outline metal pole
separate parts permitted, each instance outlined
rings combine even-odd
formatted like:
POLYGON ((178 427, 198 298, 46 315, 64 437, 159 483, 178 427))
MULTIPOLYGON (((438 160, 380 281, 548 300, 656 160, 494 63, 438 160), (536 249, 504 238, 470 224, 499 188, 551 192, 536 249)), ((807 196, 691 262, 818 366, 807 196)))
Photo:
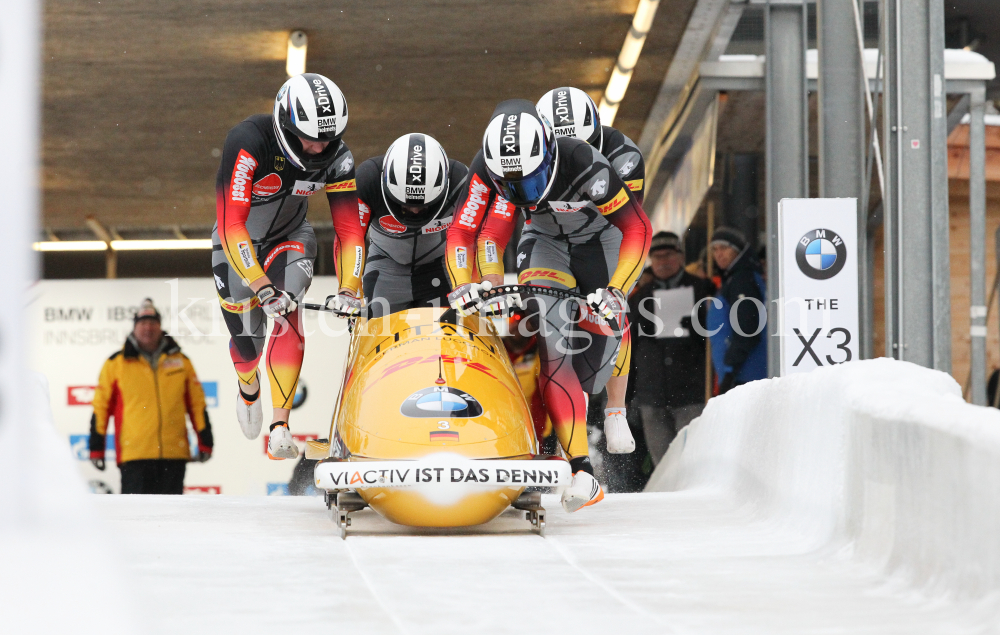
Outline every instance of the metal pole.
MULTIPOLYGON (((993 285, 990 290, 990 300, 988 304, 988 312, 992 307, 994 298, 1000 290, 1000 226, 995 232, 994 238, 996 265, 993 285)), ((999 381, 990 400, 990 405, 996 408, 1000 408, 1000 383, 999 381)), ((998 311, 998 319, 1000 319, 1000 311, 998 311)))
MULTIPOLYGON (((868 213, 865 187, 866 125, 865 106, 868 90, 864 75, 859 44, 859 30, 855 18, 857 0, 817 0, 818 102, 819 194, 825 198, 856 198, 859 204, 856 222, 859 246, 867 247, 868 213)), ((866 320, 868 313, 864 308, 873 302, 868 276, 868 254, 858 256, 859 303, 862 309, 859 313, 859 347, 862 358, 870 356, 872 327, 866 320)))
MULTIPOLYGON (((928 52, 931 83, 931 111, 928 150, 930 162, 931 267, 932 285, 932 324, 933 368, 948 373, 952 372, 951 345, 950 262, 950 231, 947 142, 948 127, 946 96, 944 88, 944 2, 928 0, 928 52)), ((985 241, 985 230, 982 235, 985 241)))
POLYGON ((898 149, 899 140, 898 127, 899 115, 898 100, 898 43, 897 0, 880 0, 880 12, 883 31, 881 36, 885 50, 882 73, 883 79, 882 107, 883 117, 883 162, 886 180, 883 207, 883 226, 885 321, 885 356, 900 359, 899 303, 900 299, 898 240, 898 190, 899 186, 898 149))
POLYGON ((860 268, 859 277, 860 312, 859 317, 859 354, 862 360, 873 358, 874 338, 874 233, 878 225, 872 222, 877 212, 869 213, 872 170, 876 166, 882 205, 886 194, 884 170, 882 162, 881 145, 878 134, 878 116, 873 95, 880 93, 883 79, 881 74, 884 42, 881 36, 881 23, 877 58, 874 76, 874 85, 870 87, 868 73, 864 65, 864 40, 862 19, 857 4, 852 3, 859 57, 864 81, 864 90, 869 130, 869 139, 865 149, 865 173, 863 181, 859 220, 865 220, 865 233, 859 233, 859 245, 864 245, 864 266, 860 268))
MULTIPOLYGON (((864 155, 866 146, 865 129, 863 75, 856 42, 857 37, 852 8, 849 3, 857 0, 819 0, 817 4, 818 92, 819 175, 821 197, 852 197, 862 201, 864 155)), ((867 218, 860 215, 859 236, 865 236, 867 218)))
POLYGON ((947 205, 940 202, 947 190, 945 125, 943 97, 943 19, 939 19, 939 0, 886 0, 884 22, 886 28, 887 66, 885 93, 886 131, 886 306, 887 354, 927 367, 950 370, 950 307, 948 299, 947 205), (942 82, 939 91, 934 88, 938 81, 942 82))
POLYGON ((765 75, 766 119, 766 183, 767 287, 769 321, 773 326, 768 329, 768 359, 769 377, 780 374, 780 335, 777 331, 779 260, 778 224, 777 205, 782 198, 808 198, 808 88, 805 65, 806 35, 806 7, 805 3, 773 5, 769 3, 765 8, 766 63, 765 75))
POLYGON ((971 384, 971 403, 978 405, 986 405, 986 345, 987 325, 985 257, 986 213, 985 168, 985 86, 979 86, 971 92, 969 138, 969 196, 970 218, 970 329, 971 349, 970 362, 971 384))

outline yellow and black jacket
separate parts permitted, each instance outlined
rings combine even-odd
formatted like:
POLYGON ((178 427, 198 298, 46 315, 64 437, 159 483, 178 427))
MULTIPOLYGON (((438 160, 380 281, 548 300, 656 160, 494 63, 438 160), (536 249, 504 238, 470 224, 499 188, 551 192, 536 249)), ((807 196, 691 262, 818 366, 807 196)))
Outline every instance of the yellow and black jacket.
POLYGON ((94 397, 89 446, 91 459, 104 459, 105 441, 109 419, 114 416, 117 463, 146 459, 190 459, 185 413, 189 417, 198 435, 200 451, 210 453, 214 444, 203 391, 192 364, 169 335, 164 336, 155 370, 139 351, 130 335, 122 349, 114 354, 104 363, 94 397))

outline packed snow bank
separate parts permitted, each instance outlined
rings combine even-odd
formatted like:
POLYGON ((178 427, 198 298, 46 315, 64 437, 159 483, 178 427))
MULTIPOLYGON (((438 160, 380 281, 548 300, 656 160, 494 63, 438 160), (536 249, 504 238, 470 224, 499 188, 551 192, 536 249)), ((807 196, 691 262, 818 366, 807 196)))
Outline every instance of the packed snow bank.
POLYGON ((810 538, 815 548, 833 547, 914 584, 955 597, 976 598, 1000 590, 1000 411, 969 405, 962 400, 959 386, 949 375, 904 362, 880 359, 819 369, 810 373, 753 382, 710 401, 701 417, 686 428, 673 443, 648 485, 647 491, 673 491, 700 488, 718 488, 745 502, 759 519, 794 528, 810 538))
POLYGON ((116 556, 111 554, 111 541, 102 534, 102 524, 94 511, 91 496, 81 479, 67 444, 56 432, 49 403, 48 385, 43 375, 31 373, 25 382, 30 390, 23 397, 31 416, 0 428, 0 531, 0 613, 3 617, 3 632, 14 634, 70 632, 77 633, 127 634, 154 631, 148 627, 141 629, 133 608, 134 602, 116 556))

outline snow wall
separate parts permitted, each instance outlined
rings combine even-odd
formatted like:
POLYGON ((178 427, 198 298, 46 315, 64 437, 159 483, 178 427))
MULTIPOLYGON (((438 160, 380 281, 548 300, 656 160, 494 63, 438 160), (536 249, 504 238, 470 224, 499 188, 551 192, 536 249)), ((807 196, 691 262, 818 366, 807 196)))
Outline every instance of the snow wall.
POLYGON ((646 491, 673 491, 700 488, 716 488, 745 504, 757 520, 789 526, 815 540, 815 549, 827 548, 876 566, 884 573, 934 592, 974 599, 1000 589, 1000 411, 966 404, 956 381, 947 374, 888 358, 824 368, 805 374, 752 382, 710 401, 702 415, 679 434, 651 479, 646 491))

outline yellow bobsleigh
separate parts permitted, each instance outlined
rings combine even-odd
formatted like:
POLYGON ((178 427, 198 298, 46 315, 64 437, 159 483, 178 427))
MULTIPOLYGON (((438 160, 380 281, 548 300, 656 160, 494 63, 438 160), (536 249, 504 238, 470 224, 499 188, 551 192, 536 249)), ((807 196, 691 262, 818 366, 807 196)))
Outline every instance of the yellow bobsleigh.
POLYGON ((560 487, 568 484, 572 474, 565 459, 539 456, 530 412, 515 373, 491 320, 477 316, 462 318, 447 309, 421 308, 372 319, 358 319, 354 326, 339 402, 332 420, 329 445, 310 441, 306 456, 321 459, 314 471, 316 488, 327 491, 327 500, 345 538, 351 513, 368 506, 390 521, 403 525, 427 527, 458 527, 486 523, 512 505, 527 512, 527 517, 537 531, 544 532, 544 511, 540 506, 540 494, 524 493, 526 487, 560 487))

